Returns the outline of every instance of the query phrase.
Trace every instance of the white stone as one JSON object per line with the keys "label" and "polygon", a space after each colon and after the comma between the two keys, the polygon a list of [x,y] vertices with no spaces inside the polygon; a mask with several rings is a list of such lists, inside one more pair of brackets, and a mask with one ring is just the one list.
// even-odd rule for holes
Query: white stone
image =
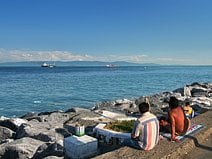
{"label": "white stone", "polygon": [[184,96],[191,97],[191,89],[188,87],[184,87]]}
{"label": "white stone", "polygon": [[117,118],[117,121],[130,121],[134,120],[134,121],[138,119],[135,117],[124,117],[122,118]]}
{"label": "white stone", "polygon": [[3,117],[5,116],[0,116],[0,121],[6,120],[11,118]]}
{"label": "white stone", "polygon": [[25,124],[28,122],[24,119],[18,118],[14,118],[12,119],[15,125],[19,126],[24,123]]}
{"label": "white stone", "polygon": [[119,99],[115,101],[117,104],[128,104],[133,102],[129,100],[124,98],[125,99]]}
{"label": "white stone", "polygon": [[95,127],[93,131],[98,135],[96,136],[101,135],[102,135],[106,137],[106,141],[108,141],[113,138],[116,138],[121,140],[122,142],[122,140],[131,138],[131,133],[119,132],[103,128],[107,125],[102,123],[101,123],[99,124]]}
{"label": "white stone", "polygon": [[65,155],[73,159],[78,159],[87,157],[96,153],[97,151],[97,146],[98,144],[97,139],[90,136],[86,135],[79,137],[74,135],[69,137],[68,137],[64,139],[64,143]]}

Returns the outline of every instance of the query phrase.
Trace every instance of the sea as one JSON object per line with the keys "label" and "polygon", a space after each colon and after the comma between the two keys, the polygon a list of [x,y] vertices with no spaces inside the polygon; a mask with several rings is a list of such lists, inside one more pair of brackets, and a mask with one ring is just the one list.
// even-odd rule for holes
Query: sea
{"label": "sea", "polygon": [[113,101],[119,99],[128,99],[132,100],[142,96],[146,96],[166,91],[172,91],[194,82],[212,82],[212,66],[123,66],[107,68],[103,66],[93,67],[68,67],[70,66],[62,67],[47,68],[39,67],[4,67],[0,66],[0,116],[13,117],[19,117],[29,112],[36,112],[34,113],[49,111],[66,110],[74,107],[91,108],[97,104],[106,101]]}

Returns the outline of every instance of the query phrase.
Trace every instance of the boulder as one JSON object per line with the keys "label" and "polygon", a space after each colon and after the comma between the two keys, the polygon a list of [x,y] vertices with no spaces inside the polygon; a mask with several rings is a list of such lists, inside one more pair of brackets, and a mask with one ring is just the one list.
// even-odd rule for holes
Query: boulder
{"label": "boulder", "polygon": [[115,101],[115,105],[129,104],[131,104],[133,102],[127,99],[119,99]]}
{"label": "boulder", "polygon": [[175,96],[177,99],[182,98],[181,93],[173,93],[172,96]]}
{"label": "boulder", "polygon": [[88,112],[91,110],[89,109],[82,108],[76,107],[72,108],[71,108],[65,111],[65,113],[78,113],[76,114]]}
{"label": "boulder", "polygon": [[212,109],[211,104],[212,106],[212,99],[211,98],[203,97],[196,97],[192,98],[191,102],[192,104],[196,104],[203,108]]}
{"label": "boulder", "polygon": [[55,156],[60,157],[64,156],[64,152],[63,141],[62,140],[52,143],[45,143],[38,148],[34,156],[33,155],[33,159],[42,159],[48,156]]}
{"label": "boulder", "polygon": [[191,93],[192,97],[207,97],[208,95],[208,90],[206,88],[198,87],[194,87],[196,88],[192,88]]}
{"label": "boulder", "polygon": [[25,119],[26,119],[37,116],[37,113],[31,112],[29,112],[27,113],[20,117],[20,118]]}
{"label": "boulder", "polygon": [[135,100],[135,104],[138,105],[143,102],[149,102],[149,98],[145,96],[143,96],[139,97],[139,98]]}
{"label": "boulder", "polygon": [[49,114],[51,115],[43,116],[43,117],[46,122],[53,123],[62,123],[69,119],[70,117],[70,115],[66,113],[60,112],[56,112],[54,113]]}
{"label": "boulder", "polygon": [[6,120],[7,119],[11,119],[9,118],[4,116],[0,116],[0,121]]}
{"label": "boulder", "polygon": [[202,87],[202,84],[197,82],[192,83],[190,86],[195,87]]}
{"label": "boulder", "polygon": [[12,142],[15,140],[13,139],[6,139],[4,140],[0,143],[1,144]]}
{"label": "boulder", "polygon": [[[60,134],[65,138],[72,135],[73,134],[66,129],[64,128],[56,128],[55,131],[59,134]],[[65,126],[64,125],[64,127],[65,127]]]}
{"label": "boulder", "polygon": [[60,110],[56,111],[54,111],[44,112],[38,113],[38,116],[47,115],[51,115],[49,114],[60,112],[64,112]]}
{"label": "boulder", "polygon": [[189,97],[191,97],[191,88],[189,87],[184,87],[184,96]]}
{"label": "boulder", "polygon": [[35,117],[30,117],[25,120],[32,121],[33,120],[35,122],[43,122],[44,121],[42,117],[38,116],[33,116]]}
{"label": "boulder", "polygon": [[17,130],[21,124],[26,123],[27,123],[27,120],[26,120],[19,118],[9,118],[11,119],[0,120],[0,126],[9,128],[10,129],[13,131],[17,131]]}
{"label": "boulder", "polygon": [[115,101],[104,101],[100,103],[97,103],[95,107],[99,107],[97,108],[100,109],[98,108],[103,109],[111,107],[115,105]]}
{"label": "boulder", "polygon": [[179,88],[173,91],[175,93],[180,93],[181,95],[182,96],[191,97],[191,89],[188,87],[182,87],[184,88]]}
{"label": "boulder", "polygon": [[19,128],[16,133],[15,138],[18,139],[25,137],[30,137],[39,140],[47,142],[52,141],[58,140],[56,139],[58,138],[62,138],[63,136],[55,131],[56,128],[61,128],[63,127],[63,123],[58,123],[58,126],[54,125],[54,127],[48,123],[46,122],[35,122],[31,121],[27,124],[22,124]]}
{"label": "boulder", "polygon": [[27,159],[32,158],[36,151],[38,147],[44,143],[44,142],[30,138],[26,137],[21,139],[15,140],[12,142],[7,143],[3,144],[1,144],[0,151],[0,158],[3,159]]}
{"label": "boulder", "polygon": [[197,104],[193,104],[195,105],[191,105],[191,106],[193,109],[195,113],[200,114],[204,113],[208,111],[208,109],[204,108]]}
{"label": "boulder", "polygon": [[0,126],[0,143],[6,140],[7,139],[9,139],[13,137],[14,132],[11,130],[5,127]]}

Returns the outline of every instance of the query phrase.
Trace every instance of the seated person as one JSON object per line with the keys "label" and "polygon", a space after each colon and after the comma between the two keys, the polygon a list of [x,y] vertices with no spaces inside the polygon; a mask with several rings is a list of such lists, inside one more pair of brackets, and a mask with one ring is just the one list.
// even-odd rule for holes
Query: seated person
{"label": "seated person", "polygon": [[159,118],[159,120],[160,132],[168,133],[172,132],[171,131],[170,123],[168,121],[166,117],[163,116]]}
{"label": "seated person", "polygon": [[190,121],[186,116],[182,107],[180,105],[179,107],[179,102],[177,98],[173,96],[170,98],[169,104],[170,110],[168,114],[171,128],[171,141],[176,141],[178,142],[177,138],[176,140],[176,135],[185,135],[190,125]]}
{"label": "seated person", "polygon": [[183,108],[186,115],[186,117],[191,118],[195,117],[194,116],[194,111],[190,105],[190,103],[188,102],[186,102],[184,107]]}
{"label": "seated person", "polygon": [[137,149],[149,150],[153,149],[158,142],[159,140],[159,122],[157,118],[154,114],[150,113],[150,106],[149,102],[145,101],[147,102],[143,102],[137,107],[139,107],[139,111],[141,115],[138,118],[135,123],[134,126],[133,130],[131,134],[131,139],[125,139],[123,145],[129,146],[133,147]]}

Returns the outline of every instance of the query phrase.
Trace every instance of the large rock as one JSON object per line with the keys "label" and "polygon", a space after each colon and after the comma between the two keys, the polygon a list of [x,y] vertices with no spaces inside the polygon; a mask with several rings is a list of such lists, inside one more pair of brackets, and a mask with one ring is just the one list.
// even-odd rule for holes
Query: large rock
{"label": "large rock", "polygon": [[195,82],[193,83],[189,86],[196,87],[203,87],[207,88],[207,86],[205,86],[209,84],[203,84],[198,82]]}
{"label": "large rock", "polygon": [[196,104],[203,108],[212,109],[212,99],[211,98],[203,97],[194,97],[196,98],[192,98],[191,101],[192,104]]}
{"label": "large rock", "polygon": [[9,143],[2,144],[0,148],[0,158],[3,159],[28,159],[32,158],[36,151],[38,147],[44,143],[44,142],[30,138],[26,137],[26,138],[19,139]]}
{"label": "large rock", "polygon": [[145,96],[143,96],[139,97],[139,98],[135,100],[135,104],[138,105],[143,102],[148,102],[149,98]]}
{"label": "large rock", "polygon": [[182,96],[191,97],[191,89],[188,87],[182,87],[184,88],[179,88],[173,91],[175,93],[180,93],[181,95]]}
{"label": "large rock", "polygon": [[27,119],[25,120],[31,121],[31,120],[39,122],[43,122],[44,120],[42,116],[38,116],[35,114],[27,114],[25,115],[20,118],[25,119]]}
{"label": "large rock", "polygon": [[74,113],[69,113],[59,112],[55,112],[53,113],[52,113],[48,115],[43,115],[42,117],[45,122],[49,122],[48,123],[52,129],[53,128],[58,127],[59,124],[61,128],[62,127],[61,123],[62,124],[71,118],[76,114]]}
{"label": "large rock", "polygon": [[208,90],[206,88],[198,87],[194,87],[196,88],[192,88],[191,93],[192,97],[205,97],[210,96],[208,94]]}
{"label": "large rock", "polygon": [[204,113],[208,111],[208,109],[204,108],[201,106],[197,104],[195,104],[191,105],[191,106],[196,114],[200,114]]}
{"label": "large rock", "polygon": [[127,99],[119,99],[115,101],[115,105],[129,104],[131,104],[133,102]]}
{"label": "large rock", "polygon": [[0,121],[6,120],[7,119],[11,119],[9,118],[4,116],[0,116]]}
{"label": "large rock", "polygon": [[71,108],[65,111],[67,112],[64,113],[75,113],[80,114],[81,113],[90,112],[90,109],[83,108],[75,107],[73,108]]}
{"label": "large rock", "polygon": [[18,118],[9,118],[11,119],[0,120],[0,126],[9,128],[10,129],[13,131],[17,131],[17,130],[21,124],[26,123],[27,123],[27,120],[22,119]]}
{"label": "large rock", "polygon": [[20,117],[20,118],[28,120],[26,119],[31,118],[37,116],[38,116],[38,114],[34,112],[29,112],[27,113]]}
{"label": "large rock", "polygon": [[33,155],[33,159],[43,159],[44,157],[51,156],[55,156],[60,157],[64,156],[64,151],[63,142],[61,139],[60,141],[52,143],[45,143],[38,148],[34,156]]}
{"label": "large rock", "polygon": [[35,122],[31,121],[27,124],[22,124],[17,131],[15,137],[18,139],[24,137],[30,137],[39,140],[47,142],[52,141],[54,141],[63,137],[61,134],[56,132],[55,129],[64,127],[63,126],[63,123],[58,123],[58,126],[54,125],[54,127],[47,122]]}
{"label": "large rock", "polygon": [[53,113],[64,112],[60,110],[57,111],[51,111],[47,112],[49,111],[45,112],[42,112],[38,113],[38,116],[49,115]]}
{"label": "large rock", "polygon": [[0,143],[7,139],[9,139],[13,137],[14,132],[11,130],[5,127],[0,126]]}

